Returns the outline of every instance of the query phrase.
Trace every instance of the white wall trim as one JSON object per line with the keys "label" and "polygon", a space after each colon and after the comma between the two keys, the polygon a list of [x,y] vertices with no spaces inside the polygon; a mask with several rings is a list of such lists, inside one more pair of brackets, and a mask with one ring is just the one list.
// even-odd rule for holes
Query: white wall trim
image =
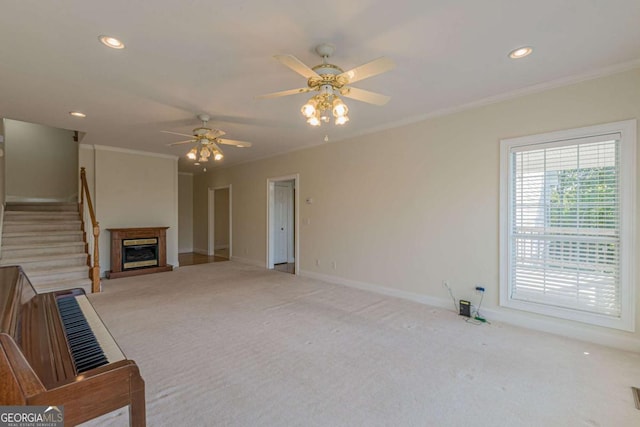
{"label": "white wall trim", "polygon": [[170,155],[145,151],[124,148],[109,146],[100,145],[80,144],[80,148],[89,149],[92,147],[96,150],[117,152],[130,154],[164,158],[175,160],[177,161],[179,157],[174,155]]}
{"label": "white wall trim", "polygon": [[197,248],[194,247],[193,250],[193,252],[198,254],[205,255],[209,256],[207,249]]}
{"label": "white wall trim", "polygon": [[[229,248],[229,255],[232,255],[233,230],[232,223],[233,212],[232,185],[230,184],[225,186],[213,187],[208,187],[208,206],[207,213],[208,217],[207,221],[208,227],[208,255],[214,255],[216,250]],[[215,242],[215,191],[223,190],[228,189],[228,228],[229,244],[222,247],[216,247]]]}
{"label": "white wall trim", "polygon": [[194,174],[190,172],[178,172],[178,175],[182,175],[189,176],[193,177]]}
{"label": "white wall trim", "polygon": [[[496,321],[528,329],[549,333],[583,341],[594,343],[633,352],[640,352],[640,340],[631,337],[619,336],[595,330],[588,330],[578,325],[565,322],[561,323],[555,320],[534,315],[528,315],[506,308],[487,309],[481,308],[481,314],[491,322]],[[368,283],[319,273],[306,270],[302,270],[299,274],[303,277],[307,277],[331,283],[350,287],[408,300],[427,305],[447,309],[453,311],[451,299],[430,296],[386,287]]]}

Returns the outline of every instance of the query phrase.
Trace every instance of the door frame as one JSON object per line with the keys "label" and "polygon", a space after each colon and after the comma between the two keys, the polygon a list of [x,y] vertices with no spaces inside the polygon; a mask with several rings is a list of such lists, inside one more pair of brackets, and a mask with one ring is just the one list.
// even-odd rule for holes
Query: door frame
{"label": "door frame", "polygon": [[273,258],[274,252],[274,218],[275,196],[275,183],[283,181],[294,181],[294,198],[293,202],[294,210],[293,224],[294,228],[294,251],[295,275],[298,275],[300,270],[300,258],[299,243],[300,239],[299,226],[300,204],[300,175],[297,173],[290,175],[268,178],[266,183],[267,197],[266,228],[266,263],[267,269],[274,269],[274,263]]}
{"label": "door frame", "polygon": [[229,211],[228,215],[229,219],[229,260],[232,256],[233,235],[232,237],[232,185],[230,184],[226,186],[214,187],[208,187],[208,246],[207,253],[210,257],[215,254],[215,191],[220,190],[228,189],[229,193]]}

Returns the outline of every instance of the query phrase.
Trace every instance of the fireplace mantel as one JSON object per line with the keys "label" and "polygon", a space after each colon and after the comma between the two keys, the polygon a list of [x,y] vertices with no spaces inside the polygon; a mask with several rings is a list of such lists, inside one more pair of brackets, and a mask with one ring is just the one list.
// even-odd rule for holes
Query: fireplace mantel
{"label": "fireplace mantel", "polygon": [[[111,234],[111,270],[106,272],[106,277],[110,279],[167,271],[171,271],[174,267],[166,264],[166,230],[170,227],[144,227],[140,228],[111,228],[107,229]],[[157,265],[138,268],[123,269],[123,242],[132,239],[156,239],[157,243]]]}

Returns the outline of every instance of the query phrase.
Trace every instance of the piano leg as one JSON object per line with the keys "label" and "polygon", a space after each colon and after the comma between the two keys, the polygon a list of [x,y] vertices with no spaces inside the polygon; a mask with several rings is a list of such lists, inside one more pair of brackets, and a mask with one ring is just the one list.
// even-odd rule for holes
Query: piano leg
{"label": "piano leg", "polygon": [[131,399],[129,406],[129,418],[131,427],[145,427],[146,423],[145,388],[144,381],[140,375],[136,372],[137,375],[132,375],[130,380],[131,392],[130,391]]}

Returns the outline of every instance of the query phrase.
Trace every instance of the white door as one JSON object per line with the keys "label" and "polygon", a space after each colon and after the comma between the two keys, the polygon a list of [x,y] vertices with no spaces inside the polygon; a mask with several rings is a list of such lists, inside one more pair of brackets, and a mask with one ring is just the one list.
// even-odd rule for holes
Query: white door
{"label": "white door", "polygon": [[293,218],[292,211],[293,188],[290,182],[276,182],[274,190],[274,255],[273,260],[274,264],[287,263],[289,259],[289,254],[291,251],[290,235],[292,235],[292,223]]}

